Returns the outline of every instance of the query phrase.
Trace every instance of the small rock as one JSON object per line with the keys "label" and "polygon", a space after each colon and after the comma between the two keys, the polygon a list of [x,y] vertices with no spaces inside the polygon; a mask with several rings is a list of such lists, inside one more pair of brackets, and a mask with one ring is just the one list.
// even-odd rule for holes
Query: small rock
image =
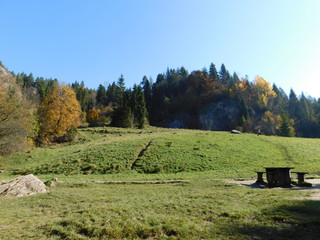
{"label": "small rock", "polygon": [[241,134],[243,133],[237,130],[231,130],[231,133],[234,134]]}
{"label": "small rock", "polygon": [[55,187],[57,182],[58,182],[58,179],[56,178],[54,178],[45,182],[45,185],[49,187]]}

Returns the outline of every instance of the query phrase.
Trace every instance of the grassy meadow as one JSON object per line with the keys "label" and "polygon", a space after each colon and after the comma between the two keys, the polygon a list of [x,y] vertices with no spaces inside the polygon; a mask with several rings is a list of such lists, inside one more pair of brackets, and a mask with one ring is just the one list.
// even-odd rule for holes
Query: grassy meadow
{"label": "grassy meadow", "polygon": [[[296,171],[308,171],[310,176],[317,177],[320,173],[320,140],[259,136],[251,134],[234,135],[224,132],[166,129],[149,127],[143,130],[111,128],[90,128],[80,129],[80,136],[74,144],[62,145],[53,145],[43,148],[36,148],[28,152],[8,157],[0,157],[0,170],[6,171],[0,175],[0,181],[14,178],[19,175],[32,173],[44,181],[57,177],[59,181],[56,187],[50,187],[48,193],[13,199],[0,196],[0,239],[316,239],[320,232],[320,202],[306,199],[312,192],[283,189],[259,189],[224,182],[223,179],[250,178],[257,176],[255,172],[267,166],[285,166],[294,167]],[[178,180],[170,183],[159,180]]]}

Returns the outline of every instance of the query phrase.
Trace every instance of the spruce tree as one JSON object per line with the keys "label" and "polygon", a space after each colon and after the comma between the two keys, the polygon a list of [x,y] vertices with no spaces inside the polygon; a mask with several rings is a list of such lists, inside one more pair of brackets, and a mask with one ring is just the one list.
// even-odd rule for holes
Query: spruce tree
{"label": "spruce tree", "polygon": [[107,90],[108,104],[112,106],[117,106],[120,102],[122,94],[120,94],[120,89],[116,84],[114,81],[111,85],[109,83]]}
{"label": "spruce tree", "polygon": [[222,63],[221,68],[219,72],[219,76],[220,80],[222,83],[223,84],[229,86],[230,84],[231,78],[230,74],[227,70],[224,64],[223,65]]}
{"label": "spruce tree", "polygon": [[152,103],[152,85],[146,76],[144,76],[141,83],[143,90],[145,102],[147,110],[147,117],[149,117],[150,111],[151,113]]}
{"label": "spruce tree", "polygon": [[144,128],[146,115],[146,105],[143,92],[141,86],[136,86],[136,84],[133,88],[132,97],[132,104],[133,122],[134,126],[135,126],[141,129]]}
{"label": "spruce tree", "polygon": [[209,71],[209,75],[212,80],[212,81],[217,82],[219,81],[219,79],[217,71],[215,66],[212,62],[210,65]]}
{"label": "spruce tree", "polygon": [[101,83],[98,88],[96,98],[96,102],[98,106],[106,106],[107,104],[107,94],[106,89]]}
{"label": "spruce tree", "polygon": [[131,101],[131,91],[129,90],[125,90],[123,93],[123,95],[120,102],[115,109],[111,124],[112,125],[117,127],[121,127],[128,128],[132,127],[132,120]]}
{"label": "spruce tree", "polygon": [[121,74],[120,78],[118,80],[117,85],[120,89],[120,93],[122,94],[125,90],[125,80],[123,74]]}
{"label": "spruce tree", "polygon": [[294,91],[293,90],[293,89],[290,90],[289,99],[289,114],[290,118],[296,119],[297,117],[298,100],[298,99]]}
{"label": "spruce tree", "polygon": [[280,130],[280,135],[285,137],[289,137],[291,136],[290,123],[290,122],[286,114],[282,113],[284,114],[281,114],[281,120],[280,127],[279,132]]}
{"label": "spruce tree", "polygon": [[234,72],[232,79],[233,84],[240,82],[240,78],[238,76],[236,72]]}

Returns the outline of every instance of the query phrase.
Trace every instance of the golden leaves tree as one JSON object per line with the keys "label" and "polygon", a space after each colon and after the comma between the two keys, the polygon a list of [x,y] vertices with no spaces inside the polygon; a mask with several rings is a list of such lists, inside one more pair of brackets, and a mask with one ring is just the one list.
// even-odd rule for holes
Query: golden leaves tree
{"label": "golden leaves tree", "polygon": [[260,108],[264,108],[267,107],[269,99],[276,97],[276,93],[273,90],[269,82],[265,81],[262,77],[258,76],[257,76],[254,81],[253,84],[253,88],[252,86],[254,97],[255,97]]}
{"label": "golden leaves tree", "polygon": [[39,110],[40,132],[40,140],[53,141],[64,136],[69,131],[73,128],[79,126],[80,122],[81,110],[80,105],[76,98],[74,91],[68,86],[64,85],[60,85],[55,87],[52,91],[44,100]]}
{"label": "golden leaves tree", "polygon": [[97,126],[98,124],[99,115],[99,111],[95,109],[91,109],[93,110],[89,110],[86,116],[86,120],[89,124],[89,126]]}

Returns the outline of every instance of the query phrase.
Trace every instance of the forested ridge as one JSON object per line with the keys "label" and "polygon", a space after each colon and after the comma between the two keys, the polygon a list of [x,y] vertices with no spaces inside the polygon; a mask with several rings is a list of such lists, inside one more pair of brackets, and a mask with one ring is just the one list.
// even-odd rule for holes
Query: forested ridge
{"label": "forested ridge", "polygon": [[183,67],[176,69],[169,69],[164,73],[160,73],[155,80],[144,76],[140,84],[136,84],[131,88],[126,88],[124,76],[120,76],[118,80],[107,86],[100,84],[97,89],[88,89],[83,82],[75,82],[69,85],[61,85],[57,79],[48,79],[41,77],[35,77],[31,74],[9,72],[0,62],[0,154],[4,155],[25,149],[31,145],[41,145],[53,142],[65,142],[72,141],[76,135],[76,128],[80,126],[104,126],[109,125],[121,127],[130,127],[143,128],[147,123],[154,126],[222,131],[236,129],[243,132],[254,133],[258,131],[266,135],[309,137],[320,137],[320,100],[305,95],[297,96],[292,88],[288,95],[279,87],[266,81],[258,75],[252,81],[246,77],[239,77],[236,73],[230,74],[223,63],[218,71],[212,62],[208,70],[204,69],[190,72]]}

